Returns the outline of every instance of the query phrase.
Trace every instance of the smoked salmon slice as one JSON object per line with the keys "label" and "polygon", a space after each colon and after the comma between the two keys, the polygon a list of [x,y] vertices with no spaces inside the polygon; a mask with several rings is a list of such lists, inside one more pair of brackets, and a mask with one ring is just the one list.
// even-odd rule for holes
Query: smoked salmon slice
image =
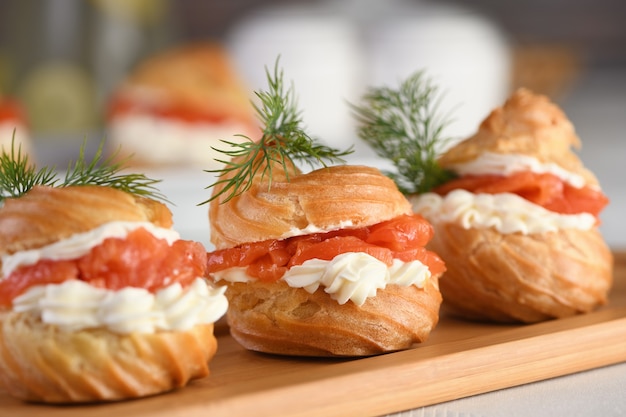
{"label": "smoked salmon slice", "polygon": [[206,250],[200,243],[183,240],[179,240],[170,245],[164,240],[157,238],[144,229],[140,228],[129,233],[125,239],[113,238],[107,239],[84,256],[73,260],[41,260],[35,264],[20,267],[8,276],[0,281],[0,306],[10,306],[13,299],[27,290],[30,286],[59,283],[73,279],[78,279],[100,288],[118,290],[128,287],[143,288],[152,292],[178,281],[185,288],[198,277],[206,276]]}
{"label": "smoked salmon slice", "polygon": [[600,190],[588,186],[580,188],[574,187],[552,174],[545,173],[541,174],[525,171],[508,176],[492,175],[466,175],[450,181],[432,190],[441,195],[445,195],[456,189],[462,189],[476,194],[481,193],[495,194],[502,193],[513,193],[533,203],[541,206],[551,211],[563,214],[570,214],[589,213],[597,217],[610,200]]}
{"label": "smoked salmon slice", "polygon": [[263,281],[275,281],[281,278],[290,267],[301,264],[310,259],[331,260],[339,254],[350,252],[364,252],[391,266],[394,257],[405,262],[418,260],[428,266],[434,275],[446,270],[444,263],[436,254],[425,249],[425,245],[434,235],[433,227],[424,218],[417,214],[401,216],[366,228],[350,229],[342,229],[325,233],[317,233],[289,238],[282,240],[271,240],[246,244],[231,248],[214,251],[208,254],[208,273],[216,272],[235,267],[245,267],[248,275]]}

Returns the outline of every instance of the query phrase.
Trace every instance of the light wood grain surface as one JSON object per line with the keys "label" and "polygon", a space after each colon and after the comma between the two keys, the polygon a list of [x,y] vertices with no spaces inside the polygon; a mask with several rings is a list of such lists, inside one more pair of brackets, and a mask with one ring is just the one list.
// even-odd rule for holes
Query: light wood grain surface
{"label": "light wood grain surface", "polygon": [[236,416],[243,415],[266,416],[288,415],[301,416],[328,416],[379,415],[433,404],[626,361],[626,253],[617,253],[615,260],[615,282],[609,305],[593,313],[531,325],[495,325],[466,322],[443,317],[428,342],[410,350],[361,359],[306,359],[281,357],[248,352],[231,339],[225,327],[219,329],[219,351],[211,363],[212,375],[178,391],[138,400],[106,404],[70,406],[52,406],[23,403],[0,391],[0,415],[32,417],[41,415],[71,417],[75,416],[108,417],[116,415],[144,417],[169,416]]}

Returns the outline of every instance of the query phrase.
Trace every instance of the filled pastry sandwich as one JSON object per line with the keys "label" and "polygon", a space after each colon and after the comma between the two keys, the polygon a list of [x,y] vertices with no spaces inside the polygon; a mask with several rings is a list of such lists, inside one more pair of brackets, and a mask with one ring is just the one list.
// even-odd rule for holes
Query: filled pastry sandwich
{"label": "filled pastry sandwich", "polygon": [[132,164],[147,166],[191,166],[206,167],[215,164],[216,153],[211,149],[223,138],[238,142],[238,134],[250,135],[258,132],[258,125],[249,105],[250,98],[226,50],[220,43],[204,42],[180,45],[150,56],[140,62],[116,88],[108,104],[107,126],[110,150],[115,151],[121,148],[126,153],[133,154]]}
{"label": "filled pastry sandwich", "polygon": [[[394,184],[377,169],[364,166],[337,165],[329,166],[325,162],[339,160],[346,153],[318,144],[304,133],[290,95],[283,92],[282,73],[275,72],[273,77],[269,75],[270,91],[258,94],[263,103],[258,109],[266,126],[261,139],[240,145],[227,153],[233,157],[214,184],[209,209],[211,240],[216,249],[208,255],[209,273],[216,282],[227,287],[226,293],[229,303],[227,318],[232,336],[247,349],[274,354],[309,356],[365,356],[409,348],[426,340],[438,322],[441,299],[437,280],[446,267],[438,256],[424,247],[433,234],[432,226],[420,216],[412,213],[411,205]],[[305,174],[293,160],[304,156],[324,165]]]}
{"label": "filled pastry sandwich", "polygon": [[415,212],[424,215],[435,227],[435,236],[428,246],[444,259],[448,270],[441,284],[444,309],[464,318],[501,322],[535,322],[588,312],[606,303],[612,283],[612,254],[598,229],[600,212],[608,202],[593,174],[585,168],[572,149],[580,146],[580,142],[571,123],[559,107],[545,97],[520,88],[502,106],[492,111],[474,135],[446,150],[436,161],[440,182],[430,189],[412,193],[410,197]]}
{"label": "filled pastry sandwich", "polygon": [[212,325],[226,312],[227,302],[222,289],[213,287],[206,279],[206,250],[201,244],[181,239],[172,228],[172,214],[152,187],[153,181],[141,175],[121,175],[111,166],[84,163],[82,156],[63,181],[56,179],[53,170],[28,170],[26,160],[1,155],[0,252],[0,385],[11,395],[27,401],[54,403],[74,403],[108,401],[137,398],[173,390],[209,373],[209,362],[218,348]]}

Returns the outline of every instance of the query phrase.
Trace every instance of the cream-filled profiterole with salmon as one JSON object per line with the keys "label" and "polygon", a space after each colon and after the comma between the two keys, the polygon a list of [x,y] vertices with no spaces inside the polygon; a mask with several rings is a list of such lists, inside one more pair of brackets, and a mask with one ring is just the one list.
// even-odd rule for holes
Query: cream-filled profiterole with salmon
{"label": "cream-filled profiterole with salmon", "polygon": [[[392,181],[372,167],[341,165],[327,166],[325,162],[338,160],[346,153],[318,144],[302,130],[291,90],[285,92],[282,85],[282,72],[276,69],[272,76],[268,71],[269,91],[259,93],[262,104],[257,108],[266,127],[260,140],[237,146],[226,152],[233,157],[214,184],[209,209],[212,242],[217,249],[208,255],[209,273],[217,283],[225,286],[229,305],[227,317],[231,335],[246,348],[267,353],[308,356],[364,356],[409,348],[426,340],[438,322],[441,299],[437,280],[446,267],[438,256],[424,247],[432,237],[432,226],[420,216],[412,213],[411,206]],[[304,173],[293,161],[301,158],[322,163],[323,167]]]}
{"label": "cream-filled profiterole with salmon", "polygon": [[[85,163],[82,155],[61,182],[50,169],[35,170],[26,160],[4,152],[0,158],[0,384],[10,394],[23,400],[50,403],[80,403],[131,399],[161,393],[182,387],[192,380],[208,375],[210,361],[216,352],[217,342],[213,332],[214,323],[226,312],[227,301],[221,288],[215,288],[206,278],[206,250],[200,243],[182,240],[172,226],[172,215],[166,205],[154,197],[162,197],[153,186],[157,181],[135,174],[117,174],[119,166],[100,163],[101,147],[92,164]],[[23,180],[19,184],[11,181],[16,178]]]}
{"label": "cream-filled profiterole with salmon", "polygon": [[434,165],[439,174],[439,183],[417,192],[413,189],[408,191],[415,212],[424,215],[435,227],[435,236],[428,246],[446,261],[447,271],[441,286],[444,309],[464,318],[502,322],[535,322],[588,312],[606,303],[612,283],[612,254],[598,230],[599,214],[608,201],[593,174],[585,168],[571,148],[581,146],[572,124],[560,109],[545,96],[535,94],[526,89],[519,89],[501,106],[492,111],[473,136],[456,144],[441,154]]}
{"label": "cream-filled profiterole with salmon", "polygon": [[121,148],[126,154],[133,154],[132,164],[150,167],[176,166],[215,167],[221,165],[214,160],[219,154],[212,149],[222,139],[240,141],[239,134],[250,135],[258,131],[258,124],[249,105],[250,97],[229,56],[227,49],[217,42],[198,42],[176,46],[151,55],[137,64],[115,89],[108,103],[107,126],[110,151],[117,151]]}

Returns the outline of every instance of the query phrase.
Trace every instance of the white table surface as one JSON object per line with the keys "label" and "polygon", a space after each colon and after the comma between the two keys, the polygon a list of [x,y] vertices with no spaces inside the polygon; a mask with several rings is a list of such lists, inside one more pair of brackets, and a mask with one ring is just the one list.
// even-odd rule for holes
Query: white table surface
{"label": "white table surface", "polygon": [[606,367],[492,392],[389,415],[396,417],[550,417],[562,416],[573,417],[613,417],[626,415],[626,363]]}

